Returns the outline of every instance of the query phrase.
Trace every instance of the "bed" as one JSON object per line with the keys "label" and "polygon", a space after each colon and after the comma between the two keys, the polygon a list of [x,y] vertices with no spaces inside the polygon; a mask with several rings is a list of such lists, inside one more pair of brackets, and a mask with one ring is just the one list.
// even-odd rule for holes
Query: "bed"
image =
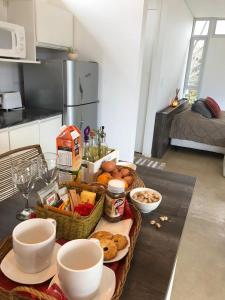
{"label": "bed", "polygon": [[221,113],[221,117],[217,119],[215,118],[209,119],[204,117],[198,113],[191,111],[190,108],[178,113],[174,116],[171,124],[170,133],[170,143],[171,145],[207,151],[224,154],[223,167],[223,175],[225,178],[225,113],[223,110]]}
{"label": "bed", "polygon": [[170,130],[171,145],[185,147],[202,150],[225,154],[225,112],[221,112],[221,117],[217,119],[214,118],[210,119],[204,117],[198,113],[191,111],[189,107],[183,111],[176,114],[173,118]]}

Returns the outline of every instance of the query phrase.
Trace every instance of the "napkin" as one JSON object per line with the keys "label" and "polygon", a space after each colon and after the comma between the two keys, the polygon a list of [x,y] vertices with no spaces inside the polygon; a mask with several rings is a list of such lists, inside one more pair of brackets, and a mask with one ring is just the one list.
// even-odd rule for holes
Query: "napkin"
{"label": "napkin", "polygon": [[128,237],[133,221],[132,219],[128,219],[120,221],[116,223],[112,223],[103,218],[101,218],[97,226],[96,227],[94,232],[101,231],[107,231],[112,233],[113,234],[118,234],[127,235]]}

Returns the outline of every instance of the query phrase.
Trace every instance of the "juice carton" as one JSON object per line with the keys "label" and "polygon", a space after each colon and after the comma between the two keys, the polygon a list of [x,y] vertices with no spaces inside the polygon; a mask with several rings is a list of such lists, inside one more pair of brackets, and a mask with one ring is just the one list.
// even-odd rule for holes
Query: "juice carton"
{"label": "juice carton", "polygon": [[[67,175],[69,174],[78,176],[78,174],[81,168],[82,158],[82,143],[81,134],[80,130],[76,127],[72,125],[70,126],[65,126],[60,133],[56,139],[57,150],[58,158],[58,163],[60,171],[67,172]],[[67,179],[72,178],[67,176],[67,178]]]}

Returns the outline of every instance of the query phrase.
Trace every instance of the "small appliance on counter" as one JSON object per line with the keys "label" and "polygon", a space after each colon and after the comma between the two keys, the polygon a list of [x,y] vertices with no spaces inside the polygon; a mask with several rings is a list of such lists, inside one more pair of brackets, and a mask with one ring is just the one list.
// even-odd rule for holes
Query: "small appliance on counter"
{"label": "small appliance on counter", "polygon": [[5,92],[0,94],[0,108],[6,110],[22,108],[22,102],[20,92]]}

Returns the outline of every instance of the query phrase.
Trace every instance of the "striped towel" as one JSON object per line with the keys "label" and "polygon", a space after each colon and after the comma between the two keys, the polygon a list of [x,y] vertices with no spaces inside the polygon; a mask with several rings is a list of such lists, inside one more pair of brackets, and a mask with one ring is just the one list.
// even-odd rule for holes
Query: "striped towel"
{"label": "striped towel", "polygon": [[166,164],[167,163],[163,162],[156,161],[150,158],[142,157],[138,156],[140,157],[135,157],[134,159],[134,163],[137,165],[148,167],[159,169],[161,169],[161,170],[165,168]]}

